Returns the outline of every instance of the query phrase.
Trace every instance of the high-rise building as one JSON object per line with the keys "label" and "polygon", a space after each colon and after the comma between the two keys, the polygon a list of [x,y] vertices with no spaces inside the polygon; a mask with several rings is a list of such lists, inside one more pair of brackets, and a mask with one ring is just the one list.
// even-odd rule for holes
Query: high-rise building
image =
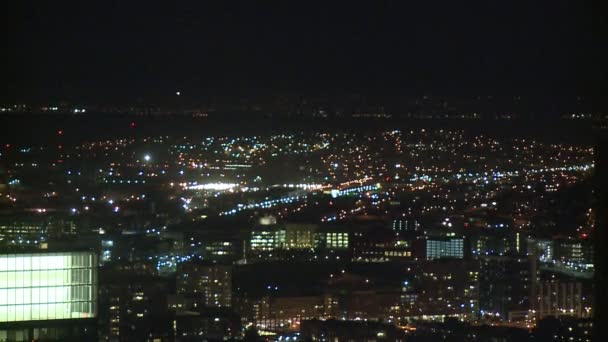
{"label": "high-rise building", "polygon": [[100,291],[100,339],[114,341],[166,341],[173,335],[173,314],[169,312],[167,302],[168,288],[169,284],[166,278],[147,275],[140,275],[133,272],[118,271],[102,272],[102,281]]}
{"label": "high-rise building", "polygon": [[78,252],[11,254],[0,255],[0,340],[6,341],[57,340],[80,339],[87,340],[96,338],[97,296],[97,256],[92,252]]}
{"label": "high-rise building", "polygon": [[532,298],[534,286],[536,284],[538,276],[535,265],[536,259],[526,257],[504,256],[480,256],[476,258],[480,261],[480,282],[479,286],[480,308],[484,315],[490,315],[505,319],[520,313],[527,312],[533,308],[533,302]]}
{"label": "high-rise building", "polygon": [[582,283],[578,281],[548,280],[540,283],[538,289],[538,303],[537,314],[540,319],[547,317],[571,316],[577,318],[587,318],[591,317],[591,301],[588,295],[584,294]]}
{"label": "high-rise building", "polygon": [[232,270],[231,266],[220,265],[216,264],[207,264],[195,262],[188,262],[179,265],[177,275],[177,294],[186,297],[192,304],[192,308],[213,307],[232,307]]}

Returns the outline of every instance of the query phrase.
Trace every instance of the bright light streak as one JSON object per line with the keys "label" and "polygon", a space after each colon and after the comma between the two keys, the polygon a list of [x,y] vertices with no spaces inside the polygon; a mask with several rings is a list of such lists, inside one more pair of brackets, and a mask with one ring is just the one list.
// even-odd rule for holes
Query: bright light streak
{"label": "bright light streak", "polygon": [[218,190],[218,191],[234,189],[234,188],[238,187],[238,184],[234,183],[209,183],[207,184],[202,184],[194,185],[187,187],[187,189],[192,190]]}

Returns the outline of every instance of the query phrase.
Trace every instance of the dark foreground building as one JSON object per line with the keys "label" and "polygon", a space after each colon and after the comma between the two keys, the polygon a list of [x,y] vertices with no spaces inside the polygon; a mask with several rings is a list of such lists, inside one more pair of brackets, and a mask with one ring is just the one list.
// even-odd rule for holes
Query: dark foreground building
{"label": "dark foreground building", "polygon": [[405,341],[406,335],[404,331],[399,329],[395,326],[376,322],[368,322],[348,321],[328,320],[324,321],[318,320],[310,320],[301,322],[301,332],[302,336],[305,340],[322,341],[393,341]]}

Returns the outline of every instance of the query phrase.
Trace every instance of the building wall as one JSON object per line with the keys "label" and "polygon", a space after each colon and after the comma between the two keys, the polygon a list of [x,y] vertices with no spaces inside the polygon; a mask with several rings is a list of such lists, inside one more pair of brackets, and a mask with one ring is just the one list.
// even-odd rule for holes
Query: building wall
{"label": "building wall", "polygon": [[8,322],[42,320],[87,318],[95,317],[97,313],[97,258],[92,252],[78,252],[76,253],[49,253],[0,255],[0,322]]}
{"label": "building wall", "polygon": [[193,305],[196,307],[232,307],[232,270],[231,266],[217,265],[210,265],[194,263],[186,263],[179,266],[178,270],[177,285],[177,293],[193,299]]}
{"label": "building wall", "polygon": [[548,317],[569,316],[580,318],[590,317],[591,313],[589,309],[585,309],[583,292],[583,288],[581,282],[551,281],[544,281],[539,284],[539,301],[537,313],[540,318]]}
{"label": "building wall", "polygon": [[97,256],[91,252],[67,252],[61,253],[0,254],[0,341],[30,341],[34,340],[59,341],[93,340],[97,338],[97,291],[98,287]]}
{"label": "building wall", "polygon": [[428,239],[426,242],[426,258],[429,260],[441,258],[446,257],[454,258],[458,258],[462,259],[464,255],[464,239],[446,239],[448,240],[438,239],[439,240]]}

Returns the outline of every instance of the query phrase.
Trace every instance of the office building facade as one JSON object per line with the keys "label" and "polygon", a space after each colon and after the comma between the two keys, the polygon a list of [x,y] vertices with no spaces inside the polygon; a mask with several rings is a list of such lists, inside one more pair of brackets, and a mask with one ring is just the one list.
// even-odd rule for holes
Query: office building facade
{"label": "office building facade", "polygon": [[[7,254],[0,255],[0,340],[65,339],[81,334],[85,336],[94,332],[94,322],[97,315],[97,256],[92,252],[64,252],[58,253]],[[82,331],[78,331],[77,327],[82,327]]]}

